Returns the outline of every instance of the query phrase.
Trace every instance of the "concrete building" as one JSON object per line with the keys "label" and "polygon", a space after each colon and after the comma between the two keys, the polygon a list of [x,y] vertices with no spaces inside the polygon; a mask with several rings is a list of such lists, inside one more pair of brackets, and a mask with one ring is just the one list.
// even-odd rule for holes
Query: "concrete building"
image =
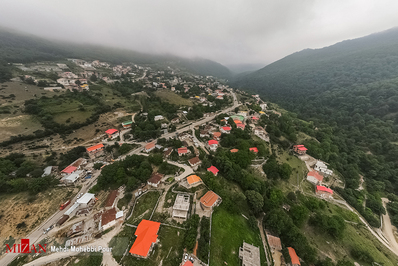
{"label": "concrete building", "polygon": [[71,185],[76,183],[80,178],[83,174],[83,171],[81,170],[77,171],[75,171],[69,175],[61,179],[61,182],[67,185]]}
{"label": "concrete building", "polygon": [[95,199],[95,195],[91,193],[85,193],[82,197],[77,200],[76,203],[78,203],[80,208],[85,208],[89,207],[93,202],[94,204]]}
{"label": "concrete building", "polygon": [[293,151],[300,155],[302,155],[306,154],[306,152],[308,149],[303,146],[305,145],[294,145],[293,147]]}
{"label": "concrete building", "polygon": [[173,206],[173,213],[172,217],[175,218],[177,218],[186,219],[187,217],[190,205],[190,196],[186,194],[178,194],[176,198],[175,202]]}
{"label": "concrete building", "polygon": [[154,117],[154,121],[157,121],[162,120],[165,118],[161,115],[158,115]]}
{"label": "concrete building", "polygon": [[261,265],[260,256],[260,249],[257,247],[244,242],[243,241],[243,246],[239,248],[239,257],[242,261],[242,266],[259,266]]}
{"label": "concrete building", "polygon": [[324,174],[328,176],[332,175],[333,173],[333,171],[329,169],[328,169],[327,165],[323,162],[319,160],[318,160],[314,167],[314,171],[315,170]]}

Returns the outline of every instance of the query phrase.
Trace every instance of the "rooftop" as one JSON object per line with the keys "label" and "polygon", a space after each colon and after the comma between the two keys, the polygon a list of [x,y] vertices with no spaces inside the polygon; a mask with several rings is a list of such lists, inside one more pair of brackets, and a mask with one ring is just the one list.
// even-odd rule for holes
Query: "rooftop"
{"label": "rooftop", "polygon": [[322,186],[317,186],[316,189],[318,191],[326,192],[332,194],[333,194],[333,190],[329,188]]}
{"label": "rooftop", "polygon": [[296,253],[294,249],[292,247],[288,247],[289,254],[291,259],[291,263],[294,265],[301,265],[299,259],[299,258]]}
{"label": "rooftop", "polygon": [[196,157],[189,159],[188,162],[192,165],[194,165],[200,162],[201,162],[201,161],[197,155]]}
{"label": "rooftop", "polygon": [[116,190],[112,190],[108,195],[107,199],[106,200],[105,207],[109,207],[113,206],[113,204],[118,194],[118,191]]}
{"label": "rooftop", "polygon": [[80,204],[88,204],[86,203],[90,202],[91,199],[95,198],[95,195],[91,193],[85,193],[82,197],[77,200],[76,202]]}
{"label": "rooftop", "polygon": [[215,193],[212,191],[208,191],[200,200],[201,203],[207,207],[212,207],[216,202],[219,198],[219,196]]}
{"label": "rooftop", "polygon": [[216,140],[209,140],[208,143],[210,145],[218,145],[218,141]]}
{"label": "rooftop", "polygon": [[160,223],[147,220],[142,220],[138,226],[135,232],[135,234],[137,237],[134,242],[129,252],[134,255],[145,257],[147,256],[153,243],[155,243],[157,239],[158,235],[157,235],[160,225]]}
{"label": "rooftop", "polygon": [[107,129],[109,130],[105,131],[106,134],[110,134],[111,135],[118,132],[118,130],[116,129]]}
{"label": "rooftop", "polygon": [[68,166],[60,172],[70,174],[78,169],[77,168],[77,167],[72,166]]}
{"label": "rooftop", "polygon": [[207,171],[209,171],[213,173],[215,175],[220,171],[214,166],[212,166],[208,168],[207,167]]}
{"label": "rooftop", "polygon": [[97,144],[93,146],[89,147],[86,149],[88,153],[89,152],[94,151],[98,149],[102,148],[105,146],[101,143],[99,144]]}
{"label": "rooftop", "polygon": [[321,182],[323,180],[323,176],[321,175],[316,171],[313,170],[311,171],[307,174],[307,178],[308,176],[312,176],[314,177],[319,181]]}
{"label": "rooftop", "polygon": [[187,179],[188,184],[191,184],[189,185],[202,181],[200,177],[196,175],[190,175],[192,176],[188,176]]}
{"label": "rooftop", "polygon": [[235,153],[239,151],[238,149],[231,149],[230,151],[231,153]]}
{"label": "rooftop", "polygon": [[259,266],[261,265],[260,258],[260,251],[258,247],[251,245],[247,243],[243,242],[243,246],[239,248],[239,257],[242,261],[242,265],[247,266]]}
{"label": "rooftop", "polygon": [[153,173],[148,180],[148,182],[154,184],[158,184],[164,176],[165,175],[155,172],[157,173]]}
{"label": "rooftop", "polygon": [[155,142],[150,142],[152,143],[148,143],[145,147],[146,151],[147,150],[154,148],[156,144]]}
{"label": "rooftop", "polygon": [[101,225],[103,226],[115,220],[116,218],[116,212],[117,214],[115,207],[104,212],[101,217]]}

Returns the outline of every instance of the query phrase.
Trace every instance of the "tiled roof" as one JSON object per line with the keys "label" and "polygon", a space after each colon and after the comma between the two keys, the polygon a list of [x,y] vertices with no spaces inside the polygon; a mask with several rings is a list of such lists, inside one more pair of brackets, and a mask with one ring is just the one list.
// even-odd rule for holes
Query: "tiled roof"
{"label": "tiled roof", "polygon": [[288,249],[291,260],[292,265],[301,265],[299,261],[299,259],[295,251],[292,247],[288,247]]}
{"label": "tiled roof", "polygon": [[119,131],[116,129],[107,129],[109,130],[105,131],[105,133],[111,135]]}
{"label": "tiled roof", "polygon": [[135,232],[135,234],[137,237],[129,252],[132,254],[137,255],[144,257],[146,257],[148,254],[152,244],[156,242],[158,236],[157,233],[159,229],[160,225],[160,223],[147,220],[142,220],[138,226]]}
{"label": "tiled roof", "polygon": [[86,148],[87,152],[89,152],[97,150],[102,148],[105,146],[101,143],[96,145]]}
{"label": "tiled roof", "polygon": [[333,194],[333,190],[329,188],[322,186],[317,186],[316,189],[318,191],[329,192],[327,193]]}
{"label": "tiled roof", "polygon": [[307,175],[307,176],[311,176],[316,178],[317,180],[321,182],[323,180],[323,176],[321,175],[317,172],[313,170],[314,171],[310,171]]}
{"label": "tiled roof", "polygon": [[65,173],[69,174],[77,170],[77,167],[72,166],[68,166],[60,172]]}
{"label": "tiled roof", "polygon": [[215,175],[220,171],[214,166],[212,166],[208,168],[207,167],[207,171],[209,171],[213,173]]}
{"label": "tiled roof", "polygon": [[207,207],[212,207],[214,204],[219,198],[219,196],[212,191],[208,191],[200,200],[201,203]]}
{"label": "tiled roof", "polygon": [[188,176],[187,179],[188,184],[191,184],[189,185],[202,181],[200,177],[196,175],[190,175],[192,176]]}

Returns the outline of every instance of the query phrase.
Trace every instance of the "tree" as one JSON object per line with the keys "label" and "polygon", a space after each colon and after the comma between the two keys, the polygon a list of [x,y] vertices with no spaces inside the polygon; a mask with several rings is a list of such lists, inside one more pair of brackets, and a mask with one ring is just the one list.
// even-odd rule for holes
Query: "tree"
{"label": "tree", "polygon": [[279,168],[279,173],[282,179],[287,180],[290,178],[292,171],[292,169],[289,164],[285,163],[283,163]]}
{"label": "tree", "polygon": [[98,80],[96,75],[94,74],[93,73],[90,77],[90,81],[95,82]]}
{"label": "tree", "polygon": [[256,191],[252,190],[247,190],[245,193],[246,199],[247,197],[248,202],[252,209],[255,214],[261,213],[264,202],[262,195]]}
{"label": "tree", "polygon": [[294,205],[290,207],[289,214],[291,217],[296,226],[301,227],[302,227],[307,219],[308,219],[309,213],[308,209],[304,206],[300,205]]}

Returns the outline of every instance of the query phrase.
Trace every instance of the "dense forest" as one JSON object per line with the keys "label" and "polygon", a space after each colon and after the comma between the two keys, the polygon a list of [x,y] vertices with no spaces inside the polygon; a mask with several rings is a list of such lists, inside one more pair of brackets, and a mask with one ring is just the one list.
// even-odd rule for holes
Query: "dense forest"
{"label": "dense forest", "polygon": [[[398,28],[360,38],[342,42],[326,48],[314,50],[308,49],[288,56],[251,74],[237,77],[231,85],[253,90],[290,111],[299,118],[310,122],[309,124],[299,123],[297,129],[317,139],[304,143],[309,150],[309,154],[330,163],[332,167],[340,172],[345,179],[346,189],[340,192],[351,204],[360,209],[366,199],[366,209],[359,210],[373,226],[380,224],[371,213],[379,214],[385,212],[379,197],[386,193],[397,193],[398,183],[398,77]],[[364,175],[366,192],[356,190],[360,183],[360,175]]]}
{"label": "dense forest", "polygon": [[73,43],[49,40],[35,36],[13,32],[10,30],[0,28],[0,83],[6,72],[2,67],[1,61],[9,63],[27,63],[39,61],[50,61],[59,60],[67,58],[79,58],[87,60],[100,60],[118,64],[124,62],[133,62],[137,64],[159,64],[179,68],[195,74],[204,75],[210,75],[224,78],[228,78],[231,74],[228,68],[216,62],[209,60],[200,58],[190,59],[169,55],[153,55],[141,53],[133,51],[106,47],[95,45],[82,45]]}

